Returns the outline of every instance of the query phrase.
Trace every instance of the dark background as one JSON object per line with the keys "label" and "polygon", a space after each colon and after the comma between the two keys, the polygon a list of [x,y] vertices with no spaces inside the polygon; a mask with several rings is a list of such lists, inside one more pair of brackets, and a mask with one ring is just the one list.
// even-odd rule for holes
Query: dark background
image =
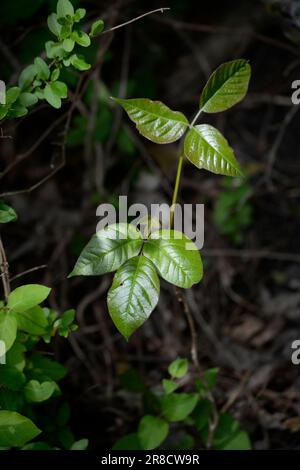
{"label": "dark background", "polygon": [[[96,208],[100,202],[117,202],[118,194],[129,194],[129,201],[168,202],[176,170],[177,150],[173,145],[159,147],[146,142],[136,133],[126,116],[108,100],[109,95],[158,99],[191,117],[196,111],[201,90],[212,71],[222,62],[242,57],[251,61],[252,73],[249,93],[244,101],[226,112],[205,117],[225,134],[247,176],[245,181],[230,180],[185,165],[180,201],[205,204],[205,245],[202,253],[206,271],[202,283],[187,292],[186,298],[196,321],[200,359],[202,367],[221,367],[216,396],[221,406],[237,389],[237,396],[231,411],[249,432],[255,449],[300,448],[300,427],[299,368],[291,363],[291,342],[300,338],[300,268],[299,237],[300,219],[299,200],[300,194],[299,123],[298,107],[291,104],[291,81],[300,78],[300,9],[298,2],[288,1],[119,1],[72,2],[88,9],[87,23],[98,17],[103,18],[109,28],[158,7],[171,6],[171,12],[158,13],[97,39],[86,55],[98,67],[95,74],[85,76],[86,90],[73,113],[64,167],[55,173],[61,158],[60,143],[70,99],[58,112],[43,104],[24,119],[4,124],[1,142],[0,173],[26,151],[26,157],[0,178],[0,194],[25,189],[20,195],[4,196],[16,209],[20,219],[2,230],[12,276],[36,266],[48,265],[12,283],[39,282],[53,287],[50,303],[56,309],[76,308],[79,330],[66,342],[58,338],[49,352],[66,365],[69,373],[61,388],[71,405],[74,432],[90,439],[91,447],[109,447],[117,438],[134,429],[141,413],[141,404],[137,395],[125,389],[120,380],[122,371],[134,367],[149,385],[157,384],[165,374],[168,363],[178,355],[189,356],[190,337],[186,321],[169,284],[162,283],[160,303],[151,317],[127,344],[117,332],[108,315],[105,296],[112,277],[66,279],[81,249],[94,232],[97,223]],[[14,85],[22,68],[43,51],[43,43],[51,38],[46,29],[46,16],[55,9],[56,0],[2,0],[0,7],[0,78]],[[74,93],[78,81],[78,74],[65,77]],[[48,175],[53,175],[36,189],[31,187]],[[31,147],[42,136],[38,148]]]}

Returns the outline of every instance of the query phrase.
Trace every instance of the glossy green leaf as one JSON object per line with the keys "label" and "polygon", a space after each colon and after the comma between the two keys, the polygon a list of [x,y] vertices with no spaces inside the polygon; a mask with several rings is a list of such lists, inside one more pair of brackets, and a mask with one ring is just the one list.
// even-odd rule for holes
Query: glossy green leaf
{"label": "glossy green leaf", "polygon": [[243,99],[247,92],[251,71],[250,66],[246,60],[241,59],[225,63],[218,67],[212,75],[203,90],[200,101],[200,107],[202,111],[209,113],[214,113],[226,110],[234,105]]}
{"label": "glossy green leaf", "polygon": [[37,284],[27,284],[17,288],[11,292],[8,298],[8,306],[12,311],[17,312],[24,312],[29,309],[41,303],[47,298],[50,293],[51,289],[45,286]]}
{"label": "glossy green leaf", "polygon": [[83,250],[74,268],[69,277],[77,275],[99,275],[117,270],[124,262],[138,254],[142,246],[143,241],[140,232],[134,226],[124,223],[119,224],[114,224],[109,226],[95,234]]}
{"label": "glossy green leaf", "polygon": [[57,18],[57,14],[55,13],[53,13],[48,16],[47,23],[49,29],[55,36],[59,37],[61,32],[61,25],[58,23]]}
{"label": "glossy green leaf", "polygon": [[90,33],[89,33],[91,37],[95,36],[99,34],[103,31],[104,27],[104,21],[101,19],[99,19],[92,24]]}
{"label": "glossy green leaf", "polygon": [[8,223],[16,220],[17,219],[17,215],[13,208],[4,203],[1,199],[0,202],[0,224]]}
{"label": "glossy green leaf", "polygon": [[158,302],[160,286],[159,281],[154,265],[145,256],[136,256],[125,263],[116,273],[111,287],[109,291],[107,300],[109,313],[115,325],[122,335],[127,339],[131,336],[131,334],[145,322],[154,309]]}
{"label": "glossy green leaf", "polygon": [[30,380],[26,385],[24,388],[25,398],[26,396],[27,401],[32,402],[41,402],[49,399],[52,395],[56,388],[56,386],[55,382],[50,381],[46,381],[41,383],[36,380]]}
{"label": "glossy green leaf", "polygon": [[6,353],[11,348],[15,341],[17,332],[17,322],[13,315],[12,316],[11,312],[7,312],[4,310],[0,310],[0,341],[4,341]]}
{"label": "glossy green leaf", "polygon": [[53,90],[53,84],[56,82],[52,82],[54,83],[47,84],[44,90],[44,96],[47,102],[52,106],[57,109],[59,109],[61,106],[61,99],[59,95]]}
{"label": "glossy green leaf", "polygon": [[200,254],[195,244],[183,234],[177,231],[171,230],[161,230],[152,233],[144,246],[143,251],[144,255],[148,257],[155,265],[163,279],[179,287],[188,288],[197,283],[202,279],[203,273],[203,269]]}
{"label": "glossy green leaf", "polygon": [[172,393],[162,397],[161,406],[163,416],[170,422],[182,421],[183,420],[192,413],[198,401],[198,394],[176,393]]}
{"label": "glossy green leaf", "polygon": [[20,312],[16,312],[14,315],[17,321],[18,329],[30,334],[39,336],[45,334],[49,325],[48,326],[48,321],[44,313],[42,307],[36,306],[24,311]]}
{"label": "glossy green leaf", "polygon": [[135,123],[138,130],[144,137],[156,143],[165,144],[173,142],[179,139],[183,134],[188,126],[188,122],[186,118],[182,113],[173,111],[161,102],[157,101],[152,101],[148,99],[128,99],[112,98],[124,108],[131,120]]}
{"label": "glossy green leaf", "polygon": [[239,176],[243,175],[238,163],[235,158],[233,150],[229,145],[225,138],[217,129],[210,125],[206,124],[198,125],[189,130],[184,143],[184,152],[187,158],[197,167],[201,169],[203,168],[214,173],[230,176]]}
{"label": "glossy green leaf", "polygon": [[74,9],[72,3],[68,0],[58,0],[57,7],[57,14],[58,18],[62,18],[67,16],[68,15],[73,16],[74,14]]}
{"label": "glossy green leaf", "polygon": [[168,371],[171,376],[175,378],[182,378],[188,371],[188,363],[187,359],[182,358],[178,358],[170,364],[168,368]]}
{"label": "glossy green leaf", "polygon": [[83,31],[76,30],[74,30],[71,36],[74,41],[78,44],[83,47],[87,47],[90,46],[91,42],[89,35]]}
{"label": "glossy green leaf", "polygon": [[158,417],[150,415],[145,415],[141,420],[138,427],[138,437],[142,450],[152,450],[156,448],[164,441],[168,434],[169,428],[168,423],[164,420]]}
{"label": "glossy green leaf", "polygon": [[30,419],[15,412],[8,411],[4,410],[0,411],[0,446],[11,447],[21,447],[29,441],[36,437],[41,432]]}

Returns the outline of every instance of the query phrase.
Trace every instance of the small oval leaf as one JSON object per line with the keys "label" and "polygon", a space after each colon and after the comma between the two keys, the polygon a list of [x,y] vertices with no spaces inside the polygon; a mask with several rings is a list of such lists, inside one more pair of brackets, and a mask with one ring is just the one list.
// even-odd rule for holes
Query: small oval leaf
{"label": "small oval leaf", "polygon": [[154,265],[150,260],[143,256],[137,256],[127,261],[117,272],[114,277],[113,283],[108,293],[108,307],[109,313],[115,325],[122,335],[127,339],[131,336],[131,334],[145,322],[154,309],[158,302],[160,287],[159,280]]}
{"label": "small oval leaf", "polygon": [[180,232],[172,230],[161,230],[153,233],[145,244],[143,250],[144,255],[150,259],[155,265],[163,279],[179,287],[188,288],[201,280],[203,273],[203,269],[200,254],[196,246],[190,239]]}
{"label": "small oval leaf", "polygon": [[124,108],[131,120],[135,123],[138,130],[143,136],[156,143],[165,144],[173,142],[179,139],[183,134],[188,126],[188,122],[185,116],[181,112],[173,111],[161,102],[147,99],[127,99],[112,98]]}
{"label": "small oval leaf", "polygon": [[164,441],[168,434],[169,428],[168,423],[164,420],[158,417],[150,415],[145,415],[141,420],[138,427],[138,435],[139,441],[143,450],[152,450],[156,448]]}
{"label": "small oval leaf", "polygon": [[243,59],[226,62],[218,67],[209,79],[203,90],[200,101],[200,107],[202,111],[209,113],[214,113],[226,110],[234,105],[243,99],[247,92],[251,73],[251,68],[247,61]]}
{"label": "small oval leaf", "polygon": [[229,145],[225,138],[217,129],[210,125],[204,124],[191,128],[186,137],[184,144],[184,152],[187,158],[197,167],[201,169],[203,168],[214,173],[230,176],[244,176],[235,158],[233,150]]}

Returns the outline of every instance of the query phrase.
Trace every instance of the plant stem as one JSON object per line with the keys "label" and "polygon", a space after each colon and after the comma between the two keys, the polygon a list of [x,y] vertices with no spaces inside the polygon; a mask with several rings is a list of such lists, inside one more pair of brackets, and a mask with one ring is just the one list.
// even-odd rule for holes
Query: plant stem
{"label": "plant stem", "polygon": [[181,153],[179,159],[177,168],[177,172],[176,176],[175,185],[173,193],[171,209],[170,214],[170,228],[172,228],[174,219],[175,205],[177,200],[179,187],[181,174],[183,161],[184,157],[183,153]]}
{"label": "plant stem", "polygon": [[190,125],[190,127],[193,127],[196,122],[198,119],[202,111],[200,108],[199,110],[193,119]]}
{"label": "plant stem", "polygon": [[8,297],[10,293],[10,285],[8,267],[8,263],[7,261],[5,252],[1,237],[1,234],[0,236],[0,271],[3,285],[5,300],[7,301]]}

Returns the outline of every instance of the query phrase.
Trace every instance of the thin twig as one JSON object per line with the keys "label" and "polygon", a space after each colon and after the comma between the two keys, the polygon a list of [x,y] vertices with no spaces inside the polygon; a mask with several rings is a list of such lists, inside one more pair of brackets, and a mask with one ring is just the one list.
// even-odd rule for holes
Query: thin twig
{"label": "thin twig", "polygon": [[2,240],[1,235],[0,236],[0,269],[3,286],[5,299],[7,301],[8,297],[10,293],[10,282],[9,277],[8,264],[5,251]]}
{"label": "thin twig", "polygon": [[116,30],[123,27],[128,25],[141,19],[149,15],[151,15],[158,12],[165,13],[163,12],[171,9],[168,7],[163,7],[145,13],[139,16],[132,19],[121,24],[105,30],[101,33],[102,35]]}
{"label": "thin twig", "polygon": [[16,279],[28,274],[36,271],[42,269],[46,268],[48,266],[45,264],[43,265],[35,266],[35,267],[28,269],[11,277],[10,280],[10,281],[14,281]]}

